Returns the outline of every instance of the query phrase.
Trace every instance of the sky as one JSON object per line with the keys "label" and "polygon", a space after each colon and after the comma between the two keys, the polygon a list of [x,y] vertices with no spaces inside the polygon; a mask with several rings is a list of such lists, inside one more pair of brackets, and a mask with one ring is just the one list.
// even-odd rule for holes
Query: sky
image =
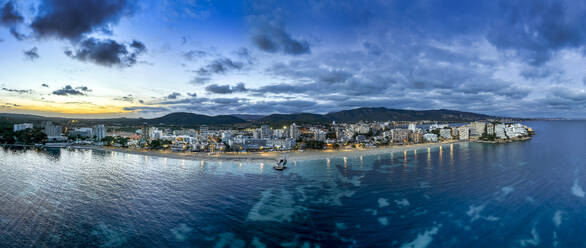
{"label": "sky", "polygon": [[417,110],[448,109],[511,117],[543,117],[586,118],[586,2],[557,0],[446,0],[298,1],[111,0],[0,0],[0,112],[84,118],[137,117],[151,118],[174,112],[189,112],[212,115],[229,114],[324,113],[361,107],[380,107]]}

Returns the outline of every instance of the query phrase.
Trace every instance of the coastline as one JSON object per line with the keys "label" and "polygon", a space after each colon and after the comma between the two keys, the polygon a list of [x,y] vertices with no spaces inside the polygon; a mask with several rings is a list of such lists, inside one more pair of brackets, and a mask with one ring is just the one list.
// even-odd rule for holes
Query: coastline
{"label": "coastline", "polygon": [[252,162],[273,162],[283,155],[286,154],[288,160],[293,161],[324,159],[333,157],[356,156],[383,154],[393,152],[399,152],[431,148],[435,148],[446,145],[474,142],[475,141],[450,141],[444,142],[419,144],[399,145],[358,149],[360,148],[321,151],[321,150],[294,151],[280,152],[259,152],[237,153],[215,153],[217,154],[208,153],[178,152],[166,151],[157,151],[142,149],[112,148],[110,147],[71,147],[75,149],[90,149],[100,151],[106,151],[140,155],[179,159],[198,160],[229,161]]}

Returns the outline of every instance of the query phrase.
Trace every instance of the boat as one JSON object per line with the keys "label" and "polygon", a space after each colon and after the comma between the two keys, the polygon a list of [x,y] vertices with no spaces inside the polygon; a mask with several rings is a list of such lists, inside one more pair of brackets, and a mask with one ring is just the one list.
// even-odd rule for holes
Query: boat
{"label": "boat", "polygon": [[280,160],[276,162],[275,166],[273,168],[277,170],[284,170],[286,168],[287,160],[285,155],[283,155],[283,156]]}

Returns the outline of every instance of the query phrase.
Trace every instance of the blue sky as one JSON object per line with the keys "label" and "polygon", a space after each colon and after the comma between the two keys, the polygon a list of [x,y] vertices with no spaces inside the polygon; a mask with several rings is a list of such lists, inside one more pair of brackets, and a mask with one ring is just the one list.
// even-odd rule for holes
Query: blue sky
{"label": "blue sky", "polygon": [[445,1],[423,0],[397,1],[201,1],[191,0],[132,1],[116,0],[0,0],[0,111],[74,117],[151,117],[179,111],[207,114],[261,114],[307,112],[322,113],[359,107],[381,107],[407,109],[451,109],[495,115],[527,117],[563,117],[586,118],[586,49],[586,3],[579,1],[554,1],[538,0],[516,1]]}

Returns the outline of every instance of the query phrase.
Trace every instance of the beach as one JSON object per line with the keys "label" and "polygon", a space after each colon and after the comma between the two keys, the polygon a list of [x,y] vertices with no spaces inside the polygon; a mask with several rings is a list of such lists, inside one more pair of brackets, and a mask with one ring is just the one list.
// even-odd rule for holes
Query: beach
{"label": "beach", "polygon": [[417,144],[387,146],[370,148],[359,148],[331,150],[317,150],[270,152],[234,152],[212,153],[187,152],[162,151],[143,149],[113,148],[114,147],[72,147],[75,148],[89,148],[100,151],[106,151],[162,157],[179,159],[200,160],[218,160],[231,161],[254,162],[273,162],[285,154],[288,160],[293,161],[312,160],[329,158],[334,157],[347,157],[382,154],[395,152],[399,152],[438,147],[458,143],[466,143],[471,141],[450,141],[446,142]]}

